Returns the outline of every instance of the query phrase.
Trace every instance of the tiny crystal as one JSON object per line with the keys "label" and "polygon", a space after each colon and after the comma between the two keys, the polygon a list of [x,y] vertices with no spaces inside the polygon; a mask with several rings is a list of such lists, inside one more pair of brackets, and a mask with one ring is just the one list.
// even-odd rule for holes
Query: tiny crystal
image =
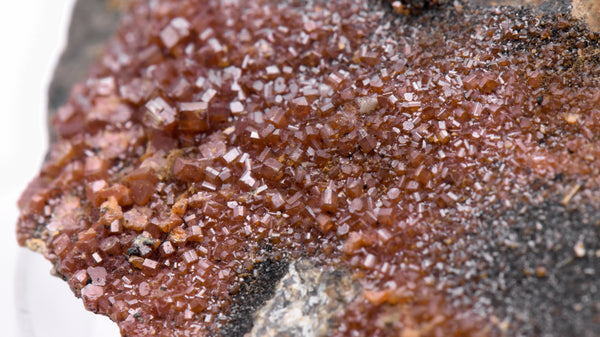
{"label": "tiny crystal", "polygon": [[176,121],[176,112],[162,97],[157,97],[145,104],[147,113],[146,113],[144,121],[147,126],[153,128],[157,129],[168,128],[172,127]]}

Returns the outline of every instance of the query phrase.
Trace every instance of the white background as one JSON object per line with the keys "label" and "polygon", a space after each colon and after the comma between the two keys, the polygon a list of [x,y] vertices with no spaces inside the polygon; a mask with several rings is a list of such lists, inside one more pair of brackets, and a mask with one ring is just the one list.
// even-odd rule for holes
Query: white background
{"label": "white background", "polygon": [[73,0],[26,0],[14,1],[2,0],[0,4],[0,248],[0,291],[2,295],[0,302],[0,335],[24,337],[118,336],[118,329],[104,317],[97,317],[85,311],[80,301],[75,300],[67,284],[49,274],[51,265],[38,255],[17,247],[15,236],[15,225],[18,214],[16,202],[21,192],[38,171],[46,149],[45,110],[47,99],[47,86],[60,52],[64,46]]}

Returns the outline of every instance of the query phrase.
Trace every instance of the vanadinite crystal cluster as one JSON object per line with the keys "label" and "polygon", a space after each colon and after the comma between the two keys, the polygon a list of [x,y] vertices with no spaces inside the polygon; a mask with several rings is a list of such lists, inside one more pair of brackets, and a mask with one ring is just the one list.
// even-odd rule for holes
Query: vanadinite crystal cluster
{"label": "vanadinite crystal cluster", "polygon": [[56,137],[43,168],[21,197],[18,243],[43,252],[88,310],[108,316],[119,325],[123,336],[216,336],[246,332],[230,328],[232,308],[245,305],[243,293],[257,284],[265,265],[286,265],[300,260],[338,271],[359,288],[348,304],[327,319],[327,336],[468,336],[600,334],[600,218],[598,193],[600,162],[600,50],[598,35],[568,15],[534,14],[531,10],[508,7],[479,7],[465,2],[346,0],[327,1],[133,0],[118,32],[84,81],[74,87],[68,101],[51,120]]}

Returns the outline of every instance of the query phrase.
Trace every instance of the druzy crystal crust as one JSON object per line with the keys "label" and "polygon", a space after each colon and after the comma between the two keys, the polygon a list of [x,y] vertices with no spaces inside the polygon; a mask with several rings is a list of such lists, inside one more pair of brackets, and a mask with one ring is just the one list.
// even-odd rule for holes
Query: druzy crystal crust
{"label": "druzy crystal crust", "polygon": [[[133,1],[119,31],[85,81],[74,87],[69,100],[51,121],[57,135],[44,167],[20,199],[21,214],[17,231],[19,243],[42,251],[89,310],[109,316],[126,336],[190,336],[219,335],[230,320],[229,312],[256,265],[309,259],[329,268],[348,270],[361,289],[355,299],[331,319],[331,336],[435,336],[500,335],[521,329],[546,329],[513,318],[501,299],[507,285],[490,273],[502,259],[488,252],[486,224],[494,222],[494,231],[513,226],[510,216],[519,205],[538,204],[555,197],[566,207],[581,199],[597,200],[599,146],[596,135],[600,132],[598,38],[581,23],[566,16],[539,17],[524,9],[475,8],[458,2],[422,1],[215,1]],[[598,263],[600,247],[591,234],[568,248],[573,258]],[[523,267],[524,277],[546,278],[555,271],[542,260]],[[507,235],[501,246],[513,247],[517,240]],[[547,238],[545,245],[550,251],[559,238]]]}

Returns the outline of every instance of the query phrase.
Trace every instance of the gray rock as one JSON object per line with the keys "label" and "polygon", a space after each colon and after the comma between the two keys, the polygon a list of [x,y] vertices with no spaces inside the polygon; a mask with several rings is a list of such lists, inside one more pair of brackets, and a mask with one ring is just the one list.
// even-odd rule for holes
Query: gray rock
{"label": "gray rock", "polygon": [[253,330],[246,336],[255,337],[263,336],[273,337],[294,336],[313,337],[329,335],[333,317],[360,294],[361,287],[354,281],[348,272],[329,268],[325,269],[308,260],[300,260],[290,264],[287,274],[282,278],[277,287],[274,296],[256,313]]}

